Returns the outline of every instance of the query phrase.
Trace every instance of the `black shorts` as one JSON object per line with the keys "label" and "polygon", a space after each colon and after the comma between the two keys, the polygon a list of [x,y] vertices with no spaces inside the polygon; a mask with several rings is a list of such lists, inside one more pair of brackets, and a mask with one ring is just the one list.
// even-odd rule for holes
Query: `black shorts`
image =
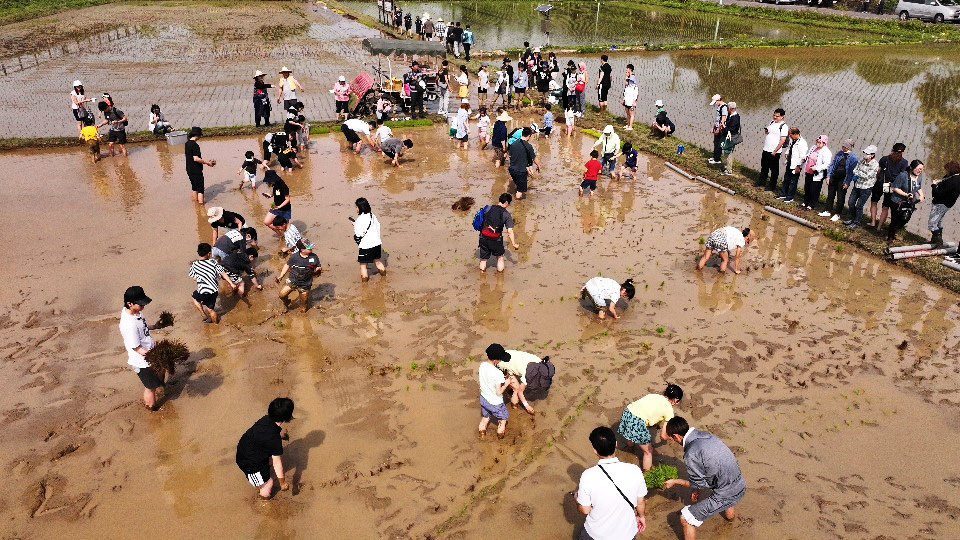
{"label": "black shorts", "polygon": [[609,86],[600,85],[598,92],[598,97],[600,102],[606,102],[608,98],[608,95],[610,88]]}
{"label": "black shorts", "polygon": [[268,461],[257,470],[253,471],[249,471],[241,469],[246,477],[248,482],[255,488],[259,488],[271,480],[271,471],[270,462]]}
{"label": "black shorts", "polygon": [[590,189],[588,190],[595,191],[597,188],[597,180],[590,180],[584,179],[581,184],[581,188],[585,190]]}
{"label": "black shorts", "polygon": [[515,88],[514,91],[514,93],[519,94],[525,94],[526,90],[526,88]]}
{"label": "black shorts", "polygon": [[526,170],[520,171],[516,171],[513,169],[507,169],[516,187],[518,192],[523,193],[527,192],[528,184],[528,173]]}
{"label": "black shorts", "polygon": [[[82,109],[78,108],[76,109],[72,109],[73,115],[75,119],[79,122],[83,120],[86,116],[86,112],[81,113]],[[83,116],[80,115],[83,114]]]}
{"label": "black shorts", "polygon": [[480,236],[479,243],[479,249],[478,258],[481,260],[488,260],[491,256],[500,257],[505,254],[505,247],[502,238],[498,239],[493,239],[482,236]]}
{"label": "black shorts", "polygon": [[540,129],[541,133],[542,133],[549,136],[552,132],[552,126],[546,126],[548,127],[543,127]]}
{"label": "black shorts", "polygon": [[884,193],[882,199],[882,207],[890,209],[891,208],[896,208],[897,205],[893,202],[890,193]]}
{"label": "black shorts", "polygon": [[478,94],[486,94],[488,93],[488,89],[486,88],[478,88],[477,91]]}
{"label": "black shorts", "polygon": [[151,390],[156,390],[156,389],[164,386],[164,384],[160,378],[156,374],[153,369],[148,367],[149,368],[140,368],[137,372],[138,377],[145,388]]}
{"label": "black shorts", "polygon": [[341,125],[341,130],[344,135],[349,143],[354,144],[360,142],[361,140],[358,134],[344,124],[345,125]]}
{"label": "black shorts", "polygon": [[198,291],[194,291],[192,298],[203,306],[208,308],[214,311],[218,295],[218,292],[206,293],[201,293]]}
{"label": "black shorts", "polygon": [[384,155],[389,158],[392,159],[396,157],[395,152],[388,150],[383,150]]}
{"label": "black shorts", "polygon": [[871,202],[875,203],[879,202],[884,195],[883,192],[883,181],[875,183],[871,190]]}
{"label": "black shorts", "polygon": [[433,36],[433,33],[425,33],[423,34],[426,39],[427,40],[431,40]]}
{"label": "black shorts", "polygon": [[466,134],[462,137],[456,137],[457,140],[461,142],[467,142],[468,140],[469,134]]}
{"label": "black shorts", "polygon": [[112,130],[108,130],[108,142],[112,143],[123,144],[127,144],[127,134],[125,130],[120,131]]}
{"label": "black shorts", "polygon": [[382,258],[382,244],[371,248],[366,249],[362,248],[359,249],[358,258],[358,262],[362,264],[371,263]]}
{"label": "black shorts", "polygon": [[204,192],[204,178],[202,173],[196,174],[187,174],[190,182],[191,188],[193,192],[203,194]]}
{"label": "black shorts", "polygon": [[349,101],[336,101],[336,113],[349,113]]}

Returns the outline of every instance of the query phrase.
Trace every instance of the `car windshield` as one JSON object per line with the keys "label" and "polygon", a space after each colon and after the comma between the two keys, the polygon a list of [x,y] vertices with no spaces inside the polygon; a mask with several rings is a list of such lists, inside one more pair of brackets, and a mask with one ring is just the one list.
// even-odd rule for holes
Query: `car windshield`
{"label": "car windshield", "polygon": [[955,6],[959,4],[953,0],[939,0],[939,4],[943,6]]}

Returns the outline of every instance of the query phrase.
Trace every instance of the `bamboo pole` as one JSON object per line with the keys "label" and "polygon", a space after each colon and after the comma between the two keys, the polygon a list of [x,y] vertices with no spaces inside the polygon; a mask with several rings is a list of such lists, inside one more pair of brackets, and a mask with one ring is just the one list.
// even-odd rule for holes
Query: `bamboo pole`
{"label": "bamboo pole", "polygon": [[764,210],[765,210],[776,215],[795,222],[802,225],[806,226],[815,230],[819,230],[819,226],[803,218],[793,215],[789,213],[770,206],[764,206]]}

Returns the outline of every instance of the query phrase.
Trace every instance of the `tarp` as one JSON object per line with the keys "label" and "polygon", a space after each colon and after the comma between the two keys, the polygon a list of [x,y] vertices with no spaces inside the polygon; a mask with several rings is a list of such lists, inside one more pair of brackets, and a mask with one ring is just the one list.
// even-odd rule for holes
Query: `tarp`
{"label": "tarp", "polygon": [[443,57],[446,52],[445,46],[441,42],[393,39],[366,38],[362,42],[364,49],[373,54],[381,55],[404,54],[411,54]]}
{"label": "tarp", "polygon": [[351,82],[351,89],[354,94],[361,98],[373,87],[374,81],[372,75],[365,73],[361,73]]}

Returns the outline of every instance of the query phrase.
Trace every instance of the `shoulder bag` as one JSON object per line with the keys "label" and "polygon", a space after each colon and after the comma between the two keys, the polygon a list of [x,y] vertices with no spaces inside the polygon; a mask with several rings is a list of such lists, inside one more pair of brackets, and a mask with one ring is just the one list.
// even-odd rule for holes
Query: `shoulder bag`
{"label": "shoulder bag", "polygon": [[634,503],[630,501],[628,497],[623,493],[613,480],[612,478],[602,466],[598,462],[598,466],[603,473],[604,473],[614,486],[622,497],[636,513],[636,507]]}
{"label": "shoulder bag", "polygon": [[358,236],[354,235],[353,238],[355,241],[355,243],[359,245],[362,240],[370,230],[374,218],[372,214],[370,216],[370,220],[367,228],[362,236]]}

